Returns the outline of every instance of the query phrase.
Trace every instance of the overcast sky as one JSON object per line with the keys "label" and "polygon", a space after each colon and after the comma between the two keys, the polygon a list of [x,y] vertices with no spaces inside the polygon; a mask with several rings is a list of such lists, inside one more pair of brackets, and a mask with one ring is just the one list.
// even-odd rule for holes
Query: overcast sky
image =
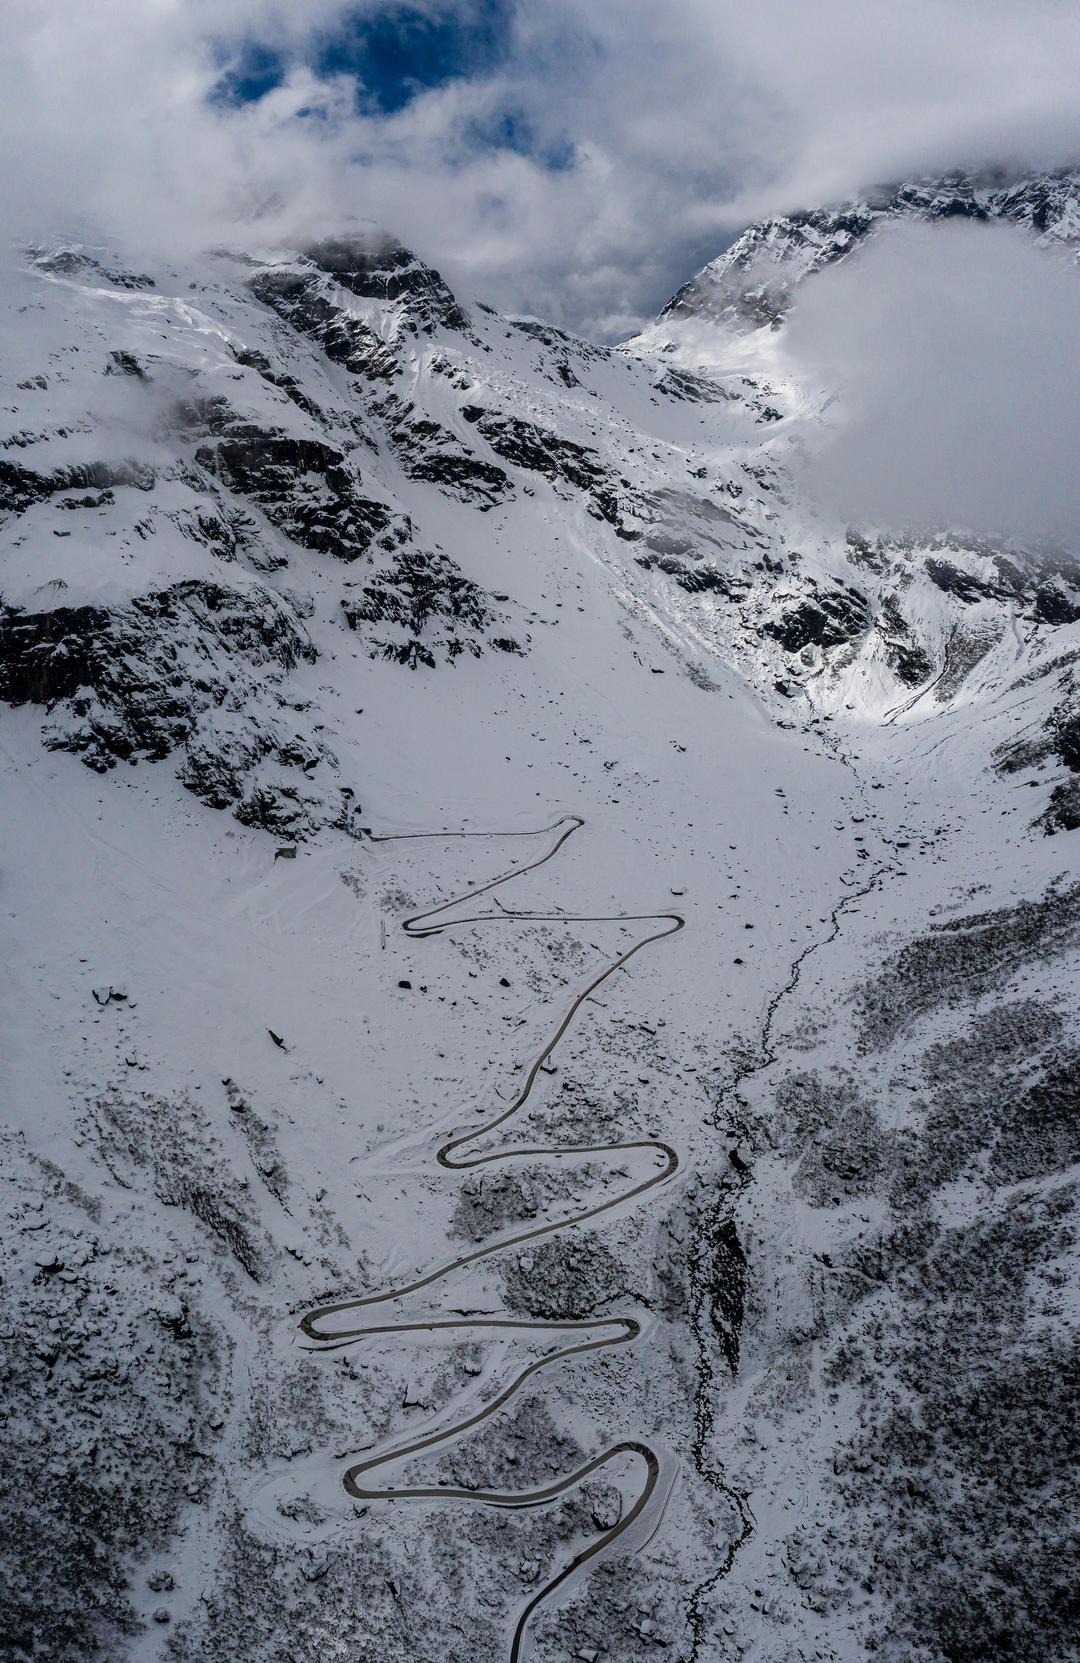
{"label": "overcast sky", "polygon": [[0,209],[10,232],[34,236],[96,222],[142,246],[297,237],[364,217],[384,223],[444,270],[460,291],[610,338],[655,312],[670,291],[751,219],[915,172],[989,160],[1047,165],[1080,158],[1080,7],[1071,0],[571,0],[421,0],[408,7],[361,0],[6,0],[0,80],[0,125],[5,163]]}

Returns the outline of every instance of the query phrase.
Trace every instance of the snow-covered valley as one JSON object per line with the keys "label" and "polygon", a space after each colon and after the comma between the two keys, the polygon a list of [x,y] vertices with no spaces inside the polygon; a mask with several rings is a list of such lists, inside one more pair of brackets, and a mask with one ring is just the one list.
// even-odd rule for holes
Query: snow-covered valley
{"label": "snow-covered valley", "polygon": [[[5,997],[5,1627],[14,1657],[212,1663],[681,1659],[1065,1660],[1077,1654],[1069,1517],[1075,1444],[1080,738],[1080,593],[1074,551],[945,530],[905,539],[809,513],[794,479],[823,407],[786,361],[774,271],[813,282],[808,236],[840,259],[879,219],[847,210],[750,232],[637,339],[612,350],[457,299],[420,259],[368,232],[297,251],[218,252],[185,269],[104,247],[46,244],[9,260],[2,339],[0,665]],[[1010,192],[954,182],[897,193],[890,215],[969,201],[1065,248],[1080,239],[1080,178],[1069,173]]]}

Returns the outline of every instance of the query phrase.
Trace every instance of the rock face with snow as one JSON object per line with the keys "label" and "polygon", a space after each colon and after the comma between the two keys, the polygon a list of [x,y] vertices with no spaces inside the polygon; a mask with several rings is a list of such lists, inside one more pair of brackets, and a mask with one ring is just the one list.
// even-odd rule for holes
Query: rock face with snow
{"label": "rock face with snow", "polygon": [[[209,282],[188,278],[185,296],[165,297],[157,279],[130,276],[81,249],[32,255],[25,275],[38,280],[37,329],[21,327],[16,351],[44,367],[18,378],[0,470],[2,533],[13,556],[4,579],[0,696],[48,709],[47,744],[77,752],[94,769],[180,754],[179,778],[213,807],[233,807],[241,821],[301,836],[342,815],[335,756],[308,701],[289,696],[289,671],[320,656],[308,623],[319,607],[362,637],[367,651],[425,666],[492,645],[516,652],[520,643],[497,631],[499,612],[445,552],[418,545],[410,518],[378,478],[379,433],[408,479],[431,479],[453,495],[486,501],[509,489],[504,472],[449,442],[435,424],[408,420],[409,407],[387,388],[407,375],[408,343],[433,330],[462,331],[467,321],[439,278],[395,244],[340,239],[284,262],[219,257]],[[211,296],[208,312],[193,304],[190,291]],[[143,301],[117,313],[117,293]],[[359,562],[362,578],[343,575]]]}
{"label": "rock face with snow", "polygon": [[[790,294],[896,218],[997,217],[1063,245],[1080,237],[1080,174],[1015,182],[951,177],[756,226],[680,291],[653,327],[616,350],[455,297],[437,273],[386,235],[347,233],[301,249],[217,251],[181,267],[152,253],[43,240],[9,260],[0,325],[0,679],[9,1076],[0,1321],[5,1336],[4,1629],[17,1659],[272,1663],[281,1657],[503,1663],[522,1614],[533,1659],[794,1659],[1066,1663],[1078,1653],[1066,1547],[1075,1431],[1080,895],[1080,593],[1075,550],[944,527],[903,535],[815,518],[800,500],[793,458],[814,419],[782,350]],[[456,1500],[356,1500],[341,1477],[374,1450],[406,1450],[386,1485],[457,1489]],[[321,1355],[303,1313],[418,1282]],[[448,1136],[500,1117],[526,1080],[531,1094],[464,1178],[434,1160]],[[594,979],[675,907],[686,921],[601,985]],[[535,1507],[490,1507],[490,1490],[542,1492]],[[621,1440],[622,1454],[563,1490],[560,1481]],[[641,1518],[644,1446],[656,1468]]]}
{"label": "rock face with snow", "polygon": [[723,255],[712,261],[677,291],[664,309],[663,317],[699,317],[744,329],[779,326],[800,283],[817,272],[851,254],[887,224],[902,220],[932,223],[952,218],[978,222],[999,221],[1017,225],[1045,244],[1080,245],[1080,175],[1074,167],[1032,179],[1011,182],[1002,176],[962,173],[907,183],[868,194],[836,207],[811,209],[771,219],[746,230]]}

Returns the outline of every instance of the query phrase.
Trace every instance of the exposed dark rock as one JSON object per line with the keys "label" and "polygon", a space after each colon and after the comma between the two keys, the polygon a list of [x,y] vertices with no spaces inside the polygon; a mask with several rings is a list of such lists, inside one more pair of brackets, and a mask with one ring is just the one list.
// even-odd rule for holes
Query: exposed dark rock
{"label": "exposed dark rock", "polygon": [[949,561],[931,557],[925,561],[925,570],[938,589],[968,604],[1000,597],[1003,592],[1002,584],[989,582],[957,567]]}
{"label": "exposed dark rock", "polygon": [[401,303],[410,326],[428,329],[437,325],[455,330],[467,329],[469,321],[439,274],[390,236],[327,238],[305,250],[312,263],[358,297]]}
{"label": "exposed dark rock", "polygon": [[330,782],[319,788],[308,783],[321,763],[331,773],[337,768],[334,755],[318,742],[295,731],[293,723],[272,720],[263,725],[253,723],[222,727],[210,721],[187,743],[177,777],[196,797],[217,809],[230,809],[240,823],[283,836],[304,839],[328,822],[350,831],[347,807]]}
{"label": "exposed dark rock", "polygon": [[50,254],[38,254],[33,263],[38,269],[51,275],[67,277],[89,277],[96,282],[103,280],[118,288],[130,290],[143,290],[155,287],[154,279],[145,274],[132,273],[121,268],[109,267],[91,256],[77,250],[63,250]]}
{"label": "exposed dark rock", "polygon": [[534,318],[509,317],[504,319],[510,328],[534,339],[551,351],[562,354],[571,353],[586,362],[610,357],[610,349],[600,346],[565,331],[551,324]]}
{"label": "exposed dark rock", "polygon": [[145,366],[132,352],[119,349],[109,353],[105,374],[130,376],[143,381],[151,379]]}
{"label": "exposed dark rock", "polygon": [[195,460],[229,489],[250,498],[282,532],[305,548],[353,562],[377,540],[386,548],[407,536],[406,522],[383,503],[362,495],[345,453],[321,441],[260,433],[241,438],[224,439],[215,446],[200,446]]}
{"label": "exposed dark rock", "polygon": [[[1077,582],[1075,563],[1067,551],[1045,544],[1023,545],[996,538],[946,530],[903,536],[868,537],[852,529],[847,536],[849,560],[882,576],[891,572],[899,588],[883,602],[879,626],[888,639],[908,629],[902,610],[902,595],[913,574],[921,570],[939,590],[964,607],[985,603],[1020,606],[1034,622],[1058,624],[1075,621],[1080,615],[1080,586]],[[959,665],[964,643],[977,639],[995,640],[997,633],[989,619],[982,624],[959,626],[954,636],[953,666]],[[914,685],[933,672],[928,657],[925,675],[913,675],[914,666],[901,662],[906,655],[892,641],[889,646],[890,658],[901,677]],[[945,683],[951,683],[947,664]]]}
{"label": "exposed dark rock", "polygon": [[291,401],[315,420],[321,419],[322,413],[319,408],[303,390],[296,378],[281,370],[275,370],[266,355],[254,349],[236,349],[235,354],[237,363],[244,367],[254,369],[265,381],[284,392]]}
{"label": "exposed dark rock", "polygon": [[[1055,755],[1073,774],[1080,773],[1080,701],[1071,667],[1071,656],[1067,656],[1056,665],[1045,666],[1044,674],[1064,663],[1070,666],[1062,684],[1066,696],[1055,706],[1044,724],[999,747],[994,756],[994,765],[999,773],[1008,774],[1036,767]],[[1058,786],[1044,820],[1047,830],[1073,829],[1065,823],[1070,815],[1072,798],[1080,794],[1073,789],[1077,782],[1069,780]]]}
{"label": "exposed dark rock", "polygon": [[560,1212],[571,1213],[576,1196],[596,1186],[597,1172],[589,1166],[574,1169],[572,1176],[549,1167],[538,1166],[504,1173],[487,1173],[466,1178],[453,1214],[452,1231],[474,1242],[482,1241],[513,1225],[537,1219],[545,1207],[553,1204]]}
{"label": "exposed dark rock", "polygon": [[738,394],[732,392],[714,378],[696,374],[687,370],[669,365],[664,367],[654,382],[655,390],[664,396],[677,400],[701,403],[727,402],[738,399]]}
{"label": "exposed dark rock", "polygon": [[101,491],[122,487],[130,487],[143,491],[152,491],[155,481],[155,471],[146,464],[134,461],[80,463],[47,474],[0,459],[0,513],[22,514],[34,504],[66,491],[79,490]]}
{"label": "exposed dark rock", "polygon": [[918,686],[927,680],[933,674],[934,664],[928,653],[918,646],[890,640],[887,644],[888,659],[900,680],[910,687]]}
{"label": "exposed dark rock", "polygon": [[734,1220],[719,1213],[701,1221],[698,1238],[699,1259],[695,1284],[697,1294],[704,1299],[706,1312],[723,1356],[733,1378],[738,1374],[741,1336],[745,1313],[747,1286],[747,1262]]}
{"label": "exposed dark rock", "polygon": [[[331,360],[351,373],[372,381],[393,381],[403,368],[395,343],[402,331],[407,336],[439,327],[465,331],[469,322],[440,276],[391,238],[358,236],[327,239],[310,247],[303,259],[292,264],[265,268],[249,279],[253,294],[299,333],[314,341]],[[341,288],[361,298],[385,302],[392,310],[385,334],[351,312],[339,297]]]}
{"label": "exposed dark rock", "polygon": [[888,660],[900,680],[910,686],[916,686],[929,679],[933,672],[933,661],[923,647],[912,640],[910,628],[895,597],[887,596],[882,600],[878,621],[878,629],[884,641]]}
{"label": "exposed dark rock", "polygon": [[325,744],[298,726],[296,715],[272,685],[300,660],[314,660],[314,649],[292,610],[263,588],[230,589],[208,582],[188,580],[116,607],[59,608],[34,614],[0,607],[0,697],[8,702],[46,704],[51,714],[44,735],[48,748],[74,752],[100,773],[121,761],[160,760],[183,746],[179,777],[192,792],[214,807],[230,807],[242,821],[293,835],[306,836],[320,820],[340,815],[336,792],[330,808],[308,782],[318,765],[336,766]]}
{"label": "exposed dark rock", "polygon": [[717,593],[736,600],[744,598],[749,587],[748,580],[737,573],[726,573],[709,563],[689,567],[683,560],[671,555],[647,555],[638,557],[637,563],[644,569],[656,569],[671,577],[687,593]]}
{"label": "exposed dark rock", "polygon": [[393,381],[401,368],[394,350],[382,336],[365,322],[350,315],[333,299],[333,286],[326,276],[305,266],[272,267],[255,275],[249,282],[255,296],[299,333],[313,340],[332,361],[341,365],[350,373],[373,381]]}
{"label": "exposed dark rock", "polygon": [[595,451],[568,440],[525,420],[473,405],[465,405],[461,411],[465,419],[474,424],[496,453],[514,466],[536,471],[552,482],[563,482],[584,490],[592,490],[604,484],[608,476]]}
{"label": "exposed dark rock", "polygon": [[[235,591],[211,583],[188,580],[110,611],[104,607],[57,608],[32,615],[9,607],[0,610],[0,697],[13,704],[29,702],[51,705],[89,688],[124,711],[130,705],[131,744],[113,752],[114,757],[126,757],[136,751],[160,758],[186,735],[185,716],[190,713],[175,689],[185,683],[177,673],[175,644],[161,642],[166,663],[154,663],[142,684],[136,684],[124,654],[147,655],[147,638],[155,624],[176,627],[194,636],[191,649],[209,665],[214,641],[257,664],[275,663],[288,670],[301,658],[314,659],[314,648],[281,602],[264,590]],[[149,708],[156,695],[161,707]]]}
{"label": "exposed dark rock", "polygon": [[846,534],[847,559],[852,563],[882,575],[889,569],[889,557],[884,543],[879,539],[871,540],[861,532],[850,527]]}
{"label": "exposed dark rock", "polygon": [[489,506],[505,499],[512,491],[510,479],[501,468],[480,458],[460,444],[452,433],[433,420],[415,416],[409,406],[390,429],[390,440],[408,478],[433,483],[463,501]]}
{"label": "exposed dark rock", "polygon": [[1034,610],[1036,616],[1043,622],[1053,625],[1068,624],[1080,620],[1080,600],[1059,582],[1048,581],[1039,585],[1035,595]]}
{"label": "exposed dark rock", "polygon": [[1055,712],[1052,726],[1055,748],[1063,763],[1073,772],[1080,772],[1080,709],[1071,707]]}
{"label": "exposed dark rock", "polygon": [[1053,789],[1049,805],[1038,822],[1049,836],[1057,832],[1080,829],[1080,777],[1075,777],[1060,784]]}
{"label": "exposed dark rock", "polygon": [[855,639],[870,627],[872,617],[869,605],[865,598],[854,589],[838,589],[828,592],[820,591],[789,608],[777,620],[767,620],[762,626],[763,632],[775,638],[786,651],[795,653],[810,645],[827,648]]}
{"label": "exposed dark rock", "polygon": [[462,574],[459,567],[447,555],[410,549],[401,551],[394,565],[379,572],[360,587],[360,592],[341,601],[345,619],[351,629],[361,630],[365,625],[391,625],[396,633],[374,640],[372,653],[412,667],[434,667],[438,656],[450,662],[465,652],[478,657],[485,644],[507,652],[521,651],[520,645],[508,637],[484,637],[496,620],[486,592]]}
{"label": "exposed dark rock", "polygon": [[[588,512],[595,518],[609,522],[619,537],[635,541],[641,532],[625,526],[624,509],[637,507],[629,493],[627,479],[617,479],[600,461],[597,452],[525,420],[473,405],[462,408],[464,418],[475,425],[497,454],[512,465],[538,472],[552,483],[569,485],[589,494]],[[620,496],[620,485],[628,493]]]}

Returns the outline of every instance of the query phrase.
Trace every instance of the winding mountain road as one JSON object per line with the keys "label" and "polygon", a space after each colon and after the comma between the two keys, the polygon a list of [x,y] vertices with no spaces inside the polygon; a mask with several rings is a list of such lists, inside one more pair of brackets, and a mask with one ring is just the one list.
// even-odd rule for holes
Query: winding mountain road
{"label": "winding mountain road", "polygon": [[660,1458],[648,1444],[632,1437],[617,1442],[550,1485],[517,1492],[485,1491],[444,1485],[372,1488],[367,1480],[376,1471],[446,1443],[496,1414],[532,1376],[567,1358],[634,1342],[642,1325],[631,1316],[565,1321],[543,1321],[463,1317],[402,1320],[356,1327],[335,1326],[336,1318],[402,1299],[441,1280],[462,1267],[521,1244],[581,1224],[667,1182],[677,1170],[680,1158],[670,1144],[652,1139],[549,1147],[512,1146],[470,1157],[461,1150],[510,1121],[529,1101],[537,1076],[569,1028],[582,1004],[606,981],[646,947],[680,931],[686,922],[679,913],[585,915],[511,910],[498,903],[500,912],[447,917],[458,907],[488,894],[551,861],[585,822],[579,815],[566,815],[552,825],[533,832],[439,832],[368,836],[375,843],[430,839],[556,836],[552,846],[536,859],[510,868],[487,882],[404,920],[403,930],[412,939],[425,939],[452,929],[493,924],[643,923],[659,925],[611,960],[573,999],[555,1030],[532,1063],[514,1100],[492,1119],[445,1142],[435,1153],[439,1166],[456,1172],[514,1159],[581,1154],[621,1155],[650,1149],[660,1159],[658,1170],[612,1197],[559,1220],[505,1236],[433,1268],[412,1281],[349,1300],[317,1307],[303,1317],[299,1327],[318,1351],[335,1351],[369,1337],[393,1333],[498,1330],[534,1334],[592,1335],[560,1346],[528,1364],[488,1404],[453,1425],[378,1451],[349,1467],[342,1482],[353,1498],[370,1502],[449,1498],[514,1510],[548,1504],[621,1456],[637,1457],[645,1467],[645,1481],[631,1508],[570,1560],[532,1596],[519,1614],[510,1643],[509,1663],[521,1663],[528,1622],[539,1606],[580,1567],[606,1550],[642,1516],[660,1479]]}

